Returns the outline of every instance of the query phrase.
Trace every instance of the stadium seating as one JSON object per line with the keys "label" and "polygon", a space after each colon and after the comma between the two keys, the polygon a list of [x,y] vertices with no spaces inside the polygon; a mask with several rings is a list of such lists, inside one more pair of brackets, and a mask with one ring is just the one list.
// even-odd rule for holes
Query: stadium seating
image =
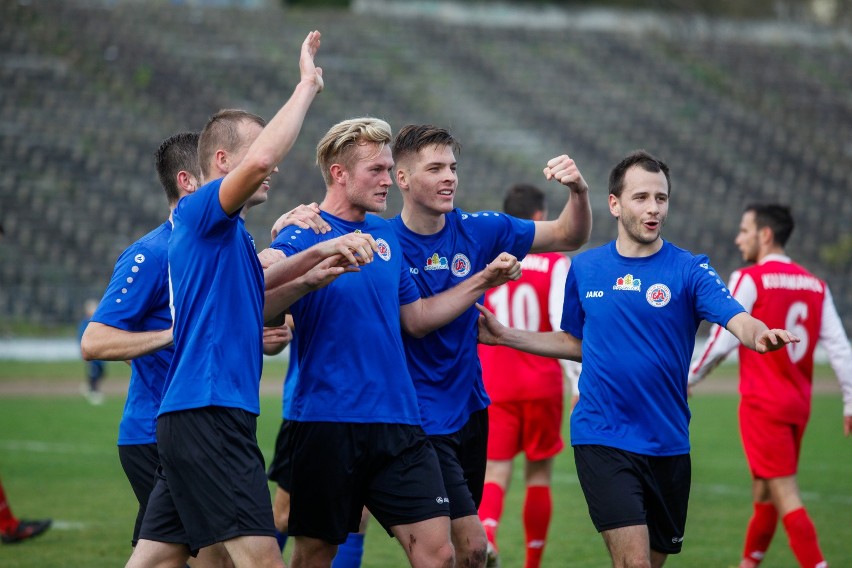
{"label": "stadium seating", "polygon": [[[742,207],[752,200],[779,200],[793,205],[799,224],[789,251],[830,283],[849,330],[852,323],[852,285],[848,284],[851,259],[827,262],[822,253],[849,235],[852,215],[852,81],[848,31],[841,41],[826,41],[817,29],[809,40],[769,43],[757,36],[721,34],[673,23],[669,32],[640,34],[618,29],[549,28],[525,29],[332,10],[284,9],[275,1],[265,7],[237,8],[187,3],[67,0],[0,3],[0,219],[7,233],[0,246],[0,334],[17,321],[55,327],[76,322],[84,299],[100,295],[120,250],[166,218],[166,203],[153,170],[153,154],[162,139],[180,130],[199,129],[210,114],[223,107],[243,107],[270,118],[298,79],[295,57],[306,31],[319,28],[324,34],[319,61],[326,71],[327,88],[313,106],[301,136],[274,183],[268,204],[251,213],[248,223],[260,248],[268,243],[268,228],[279,214],[301,202],[322,200],[322,182],[314,164],[314,142],[336,121],[356,115],[378,115],[397,127],[417,121],[449,126],[462,141],[458,206],[469,209],[499,209],[505,187],[519,180],[545,185],[540,172],[547,158],[566,152],[576,159],[591,186],[596,217],[592,245],[607,241],[614,233],[605,200],[608,169],[628,151],[641,146],[669,162],[673,173],[673,210],[664,235],[681,246],[707,253],[724,276],[741,264],[733,242]],[[564,190],[547,184],[551,215],[564,203]],[[398,210],[400,199],[393,195],[390,214]]]}

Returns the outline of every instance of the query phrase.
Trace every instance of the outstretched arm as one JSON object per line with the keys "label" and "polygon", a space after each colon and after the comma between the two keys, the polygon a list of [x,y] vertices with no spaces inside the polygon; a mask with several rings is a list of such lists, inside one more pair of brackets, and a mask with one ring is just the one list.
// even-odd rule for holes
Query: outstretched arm
{"label": "outstretched arm", "polygon": [[507,252],[503,252],[483,270],[459,284],[439,294],[401,306],[400,314],[402,327],[409,335],[419,338],[451,322],[471,306],[489,289],[500,285],[510,280],[517,280],[521,274],[521,266],[517,258]]}
{"label": "outstretched arm", "polygon": [[223,210],[230,215],[241,208],[247,199],[254,193],[288,153],[300,132],[304,118],[314,98],[323,88],[322,70],[314,65],[314,58],[320,45],[320,32],[313,31],[308,34],[302,45],[299,63],[301,79],[290,98],[269,122],[249,148],[244,158],[223,180],[219,192],[219,199]]}
{"label": "outstretched arm", "polygon": [[741,312],[729,320],[726,327],[744,346],[759,353],[766,353],[783,348],[786,344],[800,342],[799,338],[784,329],[769,329],[764,323],[745,312]]}
{"label": "outstretched arm", "polygon": [[172,329],[136,332],[127,331],[97,322],[91,322],[87,325],[81,340],[81,352],[84,360],[128,361],[146,355],[172,345],[173,341]]}
{"label": "outstretched arm", "polygon": [[588,186],[573,160],[566,155],[561,155],[550,160],[543,172],[547,180],[555,179],[570,189],[565,206],[556,220],[536,222],[535,236],[530,252],[574,251],[587,243],[591,235],[592,217],[590,202],[588,196]]}
{"label": "outstretched arm", "polygon": [[475,305],[480,312],[479,325],[479,341],[484,344],[504,346],[533,354],[551,358],[566,359],[582,362],[582,342],[571,334],[563,331],[543,332],[537,332],[514,328],[502,325],[491,311],[479,304]]}

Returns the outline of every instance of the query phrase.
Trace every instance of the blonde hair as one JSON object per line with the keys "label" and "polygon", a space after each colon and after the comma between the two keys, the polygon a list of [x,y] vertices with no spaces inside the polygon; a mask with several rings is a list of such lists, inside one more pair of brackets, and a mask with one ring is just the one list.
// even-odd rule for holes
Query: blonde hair
{"label": "blonde hair", "polygon": [[347,168],[351,168],[356,147],[372,143],[378,145],[380,150],[392,142],[392,133],[390,125],[384,120],[371,117],[360,117],[342,121],[332,126],[319,142],[316,151],[316,162],[320,169],[326,185],[331,186],[330,166],[338,162]]}

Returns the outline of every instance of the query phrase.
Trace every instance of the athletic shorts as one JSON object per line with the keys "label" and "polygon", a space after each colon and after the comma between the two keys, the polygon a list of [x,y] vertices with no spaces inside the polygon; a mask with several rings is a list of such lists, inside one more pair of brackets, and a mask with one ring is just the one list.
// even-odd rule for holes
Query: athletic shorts
{"label": "athletic shorts", "polygon": [[158,452],[156,444],[138,444],[134,445],[118,445],[118,450],[120,462],[138,502],[139,506],[132,539],[132,546],[136,547],[142,522],[149,498],[156,482],[156,471],[160,464]]}
{"label": "athletic shorts", "polygon": [[449,505],[435,451],[420,426],[378,423],[371,424],[291,421],[291,506],[289,520],[289,534],[319,539],[332,544],[342,544],[350,532],[358,532],[362,509],[365,505],[390,536],[392,527],[449,515]]}
{"label": "athletic shorts", "polygon": [[485,475],[487,446],[489,431],[489,418],[487,408],[472,414],[461,430],[453,434],[428,436],[435,450],[439,460],[444,482],[450,502],[450,516],[453,520],[467,516],[476,515],[482,499]]}
{"label": "athletic shorts", "polygon": [[172,543],[187,544],[194,556],[200,548],[241,536],[275,536],[270,494],[265,473],[263,458],[256,441],[256,415],[240,409],[212,406],[168,413],[160,416],[157,423],[157,438],[161,465],[155,487],[150,497],[140,532],[140,539]]}
{"label": "athletic shorts", "polygon": [[576,445],[574,451],[577,474],[588,505],[589,513],[596,528],[600,532],[635,525],[648,525],[651,549],[664,554],[676,554],[681,551],[685,528],[691,480],[691,462],[689,454],[673,456],[647,456],[601,445]]}
{"label": "athletic shorts", "polygon": [[289,420],[283,419],[276,440],[274,455],[267,471],[267,476],[269,480],[274,482],[284,491],[290,492],[291,458],[291,448],[292,442],[290,441],[292,426]]}
{"label": "athletic shorts", "polygon": [[746,404],[740,404],[739,413],[741,437],[746,457],[753,477],[763,479],[791,476],[797,472],[800,450],[808,419],[797,422],[785,421],[754,408]]}
{"label": "athletic shorts", "polygon": [[564,406],[564,400],[562,395],[540,399],[492,403],[488,409],[489,419],[489,428],[487,458],[491,460],[510,460],[523,451],[527,460],[538,461],[554,457],[565,447],[561,434]]}

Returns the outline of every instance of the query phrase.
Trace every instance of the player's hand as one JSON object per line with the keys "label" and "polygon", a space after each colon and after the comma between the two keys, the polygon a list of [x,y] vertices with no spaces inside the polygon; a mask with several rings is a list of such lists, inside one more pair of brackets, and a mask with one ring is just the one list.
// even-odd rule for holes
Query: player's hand
{"label": "player's hand", "polygon": [[293,336],[292,331],[288,325],[284,324],[280,326],[264,326],[263,331],[263,342],[264,346],[277,346],[283,344],[282,347],[287,345],[292,340]]}
{"label": "player's hand", "polygon": [[316,202],[307,205],[302,204],[282,215],[276,220],[271,229],[271,237],[273,241],[283,228],[289,226],[294,225],[304,229],[310,229],[316,234],[325,234],[332,229],[328,224],[320,215],[320,208]]}
{"label": "player's hand", "polygon": [[302,45],[299,64],[300,70],[301,81],[312,84],[317,89],[317,93],[321,92],[324,87],[324,82],[321,68],[315,66],[314,58],[320,46],[321,35],[319,31],[312,31],[307,36]]}
{"label": "player's hand", "polygon": [[793,343],[798,343],[800,339],[788,331],[783,329],[768,329],[761,332],[755,339],[755,350],[759,353],[765,353],[775,351],[783,348],[786,344]]}
{"label": "player's hand", "polygon": [[490,263],[486,267],[484,271],[484,275],[489,287],[494,287],[499,286],[511,280],[517,280],[522,274],[521,264],[515,256],[503,251]]}
{"label": "player's hand", "polygon": [[480,314],[478,321],[478,338],[479,342],[488,345],[500,345],[500,339],[507,328],[501,324],[497,319],[494,314],[482,305],[478,303],[474,306],[479,310]]}
{"label": "player's hand", "polygon": [[263,269],[266,269],[277,262],[286,258],[286,255],[278,249],[267,248],[260,251],[257,255]]}
{"label": "player's hand", "polygon": [[349,265],[358,266],[372,262],[373,258],[373,253],[378,251],[378,245],[371,235],[367,233],[351,233],[320,243],[317,246],[321,247],[322,256],[326,258],[341,254],[347,260]]}
{"label": "player's hand", "polygon": [[302,281],[313,290],[319,289],[329,284],[342,274],[350,272],[359,272],[360,268],[358,266],[351,264],[349,259],[345,256],[341,255],[335,255],[323,260],[301,277]]}
{"label": "player's hand", "polygon": [[554,179],[566,186],[573,192],[579,194],[588,192],[588,186],[575,163],[569,156],[563,154],[548,161],[543,171],[546,179],[549,180]]}

